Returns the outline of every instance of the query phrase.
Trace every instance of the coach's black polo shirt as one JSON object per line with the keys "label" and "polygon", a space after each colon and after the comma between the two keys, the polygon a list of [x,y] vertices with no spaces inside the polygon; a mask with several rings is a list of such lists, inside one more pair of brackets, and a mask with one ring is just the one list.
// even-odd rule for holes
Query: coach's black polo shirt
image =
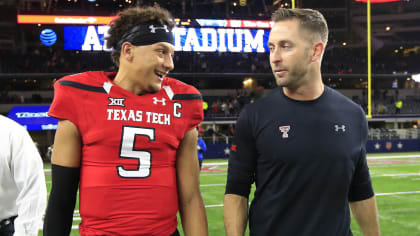
{"label": "coach's black polo shirt", "polygon": [[370,198],[374,195],[366,161],[367,121],[361,107],[339,93],[325,86],[324,92],[318,99],[310,101],[296,101],[285,96],[281,87],[277,88],[268,96],[245,107],[237,122],[234,141],[229,162],[226,194],[236,194],[248,197],[252,183],[256,182],[256,190],[249,212],[250,228],[250,235],[263,236],[281,235],[292,236],[306,235],[339,236],[351,235],[349,201],[358,201]]}

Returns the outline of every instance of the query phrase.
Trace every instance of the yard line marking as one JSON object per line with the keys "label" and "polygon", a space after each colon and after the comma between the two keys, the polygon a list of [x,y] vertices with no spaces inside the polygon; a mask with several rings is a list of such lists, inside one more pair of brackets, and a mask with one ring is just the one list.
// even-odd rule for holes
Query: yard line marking
{"label": "yard line marking", "polygon": [[200,174],[200,176],[214,176],[223,175],[227,175],[227,172],[223,172],[225,173],[211,174]]}
{"label": "yard line marking", "polygon": [[420,191],[413,191],[409,192],[400,192],[388,193],[384,193],[374,194],[377,196],[381,196],[394,195],[409,194],[416,194],[420,193]]}
{"label": "yard line marking", "polygon": [[219,204],[217,205],[206,205],[205,208],[219,207],[225,206],[223,204]]}
{"label": "yard line marking", "polygon": [[[418,173],[413,173],[395,174],[389,174],[375,175],[370,176],[372,177],[389,177],[406,176],[420,176],[420,172]],[[202,187],[215,186],[219,186],[224,185],[226,184],[208,184],[206,185],[199,185]],[[53,182],[51,181],[46,181],[47,184],[51,184]],[[224,174],[212,174],[215,175],[226,175]],[[204,176],[212,176],[210,175],[201,175]]]}
{"label": "yard line marking", "polygon": [[227,184],[203,184],[205,185],[200,185],[200,187],[204,187],[219,186],[224,186]]}
{"label": "yard line marking", "polygon": [[420,158],[420,155],[399,155],[395,156],[381,156],[371,157],[367,157],[368,160],[381,159],[392,159],[409,158]]}
{"label": "yard line marking", "polygon": [[372,177],[389,177],[404,176],[420,176],[420,172],[418,173],[413,173],[397,174],[389,174],[375,175],[370,176]]}
{"label": "yard line marking", "polygon": [[[368,160],[383,159],[392,159],[409,158],[420,158],[420,155],[397,155],[395,156],[381,156],[367,157]],[[229,163],[227,162],[220,162],[218,163],[203,163],[203,166],[222,165],[226,165]],[[51,169],[44,169],[44,172],[51,172]]]}
{"label": "yard line marking", "polygon": [[203,166],[207,166],[218,165],[226,165],[229,163],[227,162],[223,162],[219,163],[203,163]]}

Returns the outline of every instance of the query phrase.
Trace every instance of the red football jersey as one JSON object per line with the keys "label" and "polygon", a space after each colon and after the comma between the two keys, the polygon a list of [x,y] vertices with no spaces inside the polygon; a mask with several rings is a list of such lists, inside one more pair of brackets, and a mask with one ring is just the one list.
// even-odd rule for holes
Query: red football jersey
{"label": "red football jersey", "polygon": [[177,80],[165,77],[160,92],[140,95],[133,94],[112,83],[115,73],[95,72],[87,72],[62,78],[55,85],[55,96],[49,112],[49,116],[69,120],[77,126],[82,138],[82,150],[80,192],[80,213],[82,221],[78,229],[82,235],[169,235],[175,231],[177,224],[178,201],[175,164],[177,149],[186,132],[199,124],[203,119],[202,99],[198,90]]}

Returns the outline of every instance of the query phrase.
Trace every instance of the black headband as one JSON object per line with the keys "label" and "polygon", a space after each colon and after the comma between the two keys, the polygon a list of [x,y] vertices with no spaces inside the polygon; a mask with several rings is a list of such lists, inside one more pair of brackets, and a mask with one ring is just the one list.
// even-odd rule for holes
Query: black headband
{"label": "black headband", "polygon": [[122,44],[125,42],[129,42],[136,46],[150,45],[155,43],[162,42],[166,42],[174,45],[173,35],[168,25],[165,25],[153,23],[146,23],[144,24],[138,25],[134,27],[129,31],[123,35],[121,39],[117,44],[117,50],[121,49]]}

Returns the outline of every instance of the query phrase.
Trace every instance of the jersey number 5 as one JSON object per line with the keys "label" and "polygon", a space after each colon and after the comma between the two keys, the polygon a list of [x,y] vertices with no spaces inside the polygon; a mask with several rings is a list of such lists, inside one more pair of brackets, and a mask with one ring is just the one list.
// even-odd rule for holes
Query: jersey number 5
{"label": "jersey number 5", "polygon": [[136,127],[128,126],[123,126],[120,150],[120,158],[138,159],[138,164],[136,169],[126,169],[121,165],[117,166],[117,172],[120,177],[127,178],[146,178],[150,176],[151,170],[151,163],[152,155],[149,151],[145,150],[135,150],[134,147],[136,136],[144,136],[148,137],[150,141],[155,141],[155,129],[151,128]]}

